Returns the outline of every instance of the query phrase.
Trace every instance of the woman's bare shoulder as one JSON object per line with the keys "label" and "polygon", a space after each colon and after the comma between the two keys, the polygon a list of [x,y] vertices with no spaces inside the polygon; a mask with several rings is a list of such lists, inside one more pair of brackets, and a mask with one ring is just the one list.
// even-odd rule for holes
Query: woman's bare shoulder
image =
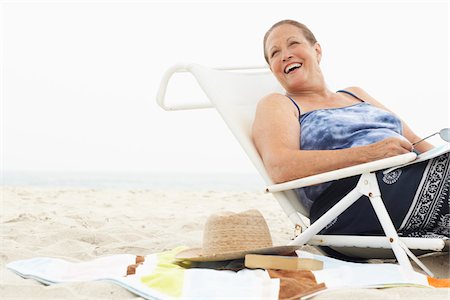
{"label": "woman's bare shoulder", "polygon": [[360,87],[356,86],[353,86],[345,88],[345,90],[354,94],[366,102],[375,106],[385,108],[379,101],[370,95],[370,94]]}
{"label": "woman's bare shoulder", "polygon": [[287,97],[279,93],[275,93],[275,92],[266,95],[260,99],[258,104],[265,105],[278,101],[283,98],[285,98]]}
{"label": "woman's bare shoulder", "polygon": [[281,116],[286,116],[291,115],[298,119],[298,111],[288,98],[284,95],[279,93],[272,93],[263,97],[259,102],[257,106],[256,113],[257,115],[264,116],[270,115],[271,117],[278,118]]}
{"label": "woman's bare shoulder", "polygon": [[280,109],[282,110],[286,108],[290,108],[290,102],[288,98],[284,95],[279,93],[271,93],[267,95],[260,99],[257,106],[258,110],[265,109],[275,109],[279,110]]}
{"label": "woman's bare shoulder", "polygon": [[367,96],[370,96],[365,90],[360,87],[356,86],[351,86],[346,88],[343,90],[350,92],[363,99]]}

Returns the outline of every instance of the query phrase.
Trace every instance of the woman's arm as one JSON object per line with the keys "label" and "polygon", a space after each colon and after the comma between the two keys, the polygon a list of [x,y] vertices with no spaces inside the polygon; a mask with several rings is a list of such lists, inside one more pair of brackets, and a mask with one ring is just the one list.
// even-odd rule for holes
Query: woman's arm
{"label": "woman's arm", "polygon": [[253,141],[271,178],[277,183],[304,177],[384,158],[409,152],[413,149],[409,143],[401,139],[391,138],[370,145],[339,150],[300,150],[300,125],[298,119],[298,111],[288,98],[279,94],[271,94],[261,100],[258,105],[253,126]]}
{"label": "woman's arm", "polygon": [[[421,138],[415,134],[409,126],[396,114],[387,108],[382,104],[362,89],[358,87],[350,87],[345,90],[353,93],[368,103],[376,107],[380,108],[389,112],[397,116],[401,120],[403,129],[403,136],[409,140],[412,143],[419,141]],[[424,141],[416,145],[414,148],[420,152],[425,152],[435,147],[426,141]]]}

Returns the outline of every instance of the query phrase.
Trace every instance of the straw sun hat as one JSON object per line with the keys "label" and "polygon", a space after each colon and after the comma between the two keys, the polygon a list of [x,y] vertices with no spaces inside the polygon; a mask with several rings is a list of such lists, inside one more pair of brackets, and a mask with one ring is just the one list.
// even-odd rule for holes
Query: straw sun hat
{"label": "straw sun hat", "polygon": [[267,223],[261,213],[257,210],[253,209],[239,213],[224,212],[212,215],[208,219],[205,225],[203,237],[203,248],[192,248],[180,252],[175,256],[178,259],[203,262],[204,261],[216,261],[237,259],[244,258],[246,254],[274,254],[283,255],[291,253],[300,248],[300,246],[281,246],[273,247],[272,241]]}

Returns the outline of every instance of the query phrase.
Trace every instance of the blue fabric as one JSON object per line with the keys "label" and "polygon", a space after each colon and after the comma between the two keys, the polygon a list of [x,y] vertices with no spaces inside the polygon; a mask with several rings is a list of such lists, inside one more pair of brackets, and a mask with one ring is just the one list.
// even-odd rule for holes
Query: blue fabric
{"label": "blue fabric", "polygon": [[[340,108],[320,109],[301,114],[299,120],[301,128],[300,145],[300,149],[305,150],[335,150],[367,145],[378,142],[390,137],[404,138],[402,135],[402,125],[401,120],[394,115],[386,111],[373,106],[365,102],[361,102],[356,104]],[[297,189],[297,193],[303,204],[309,209],[316,198],[318,198],[323,191],[330,186],[332,182],[326,183],[301,189]],[[351,93],[343,90],[338,92],[344,92],[351,95],[360,100],[364,101]]]}
{"label": "blue fabric", "polygon": [[367,103],[364,102],[341,108],[324,109],[316,110],[304,114],[300,116],[301,133],[300,144],[302,150],[333,150],[342,149],[371,144],[380,141],[389,137],[397,137],[402,138],[402,128],[401,121],[392,114],[388,112],[375,107]]}

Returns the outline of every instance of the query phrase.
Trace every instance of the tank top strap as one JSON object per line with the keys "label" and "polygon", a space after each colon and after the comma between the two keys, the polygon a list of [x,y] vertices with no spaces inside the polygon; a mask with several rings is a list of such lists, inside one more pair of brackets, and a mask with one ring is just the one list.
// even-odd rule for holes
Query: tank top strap
{"label": "tank top strap", "polygon": [[299,115],[299,117],[298,117],[300,121],[301,111],[299,105],[290,97],[287,95],[286,95],[292,102],[296,107],[298,111]]}
{"label": "tank top strap", "polygon": [[357,99],[363,102],[365,102],[364,100],[357,96],[353,93],[345,90],[340,90],[336,91],[336,93],[341,92],[341,93],[345,93],[352,96]]}

